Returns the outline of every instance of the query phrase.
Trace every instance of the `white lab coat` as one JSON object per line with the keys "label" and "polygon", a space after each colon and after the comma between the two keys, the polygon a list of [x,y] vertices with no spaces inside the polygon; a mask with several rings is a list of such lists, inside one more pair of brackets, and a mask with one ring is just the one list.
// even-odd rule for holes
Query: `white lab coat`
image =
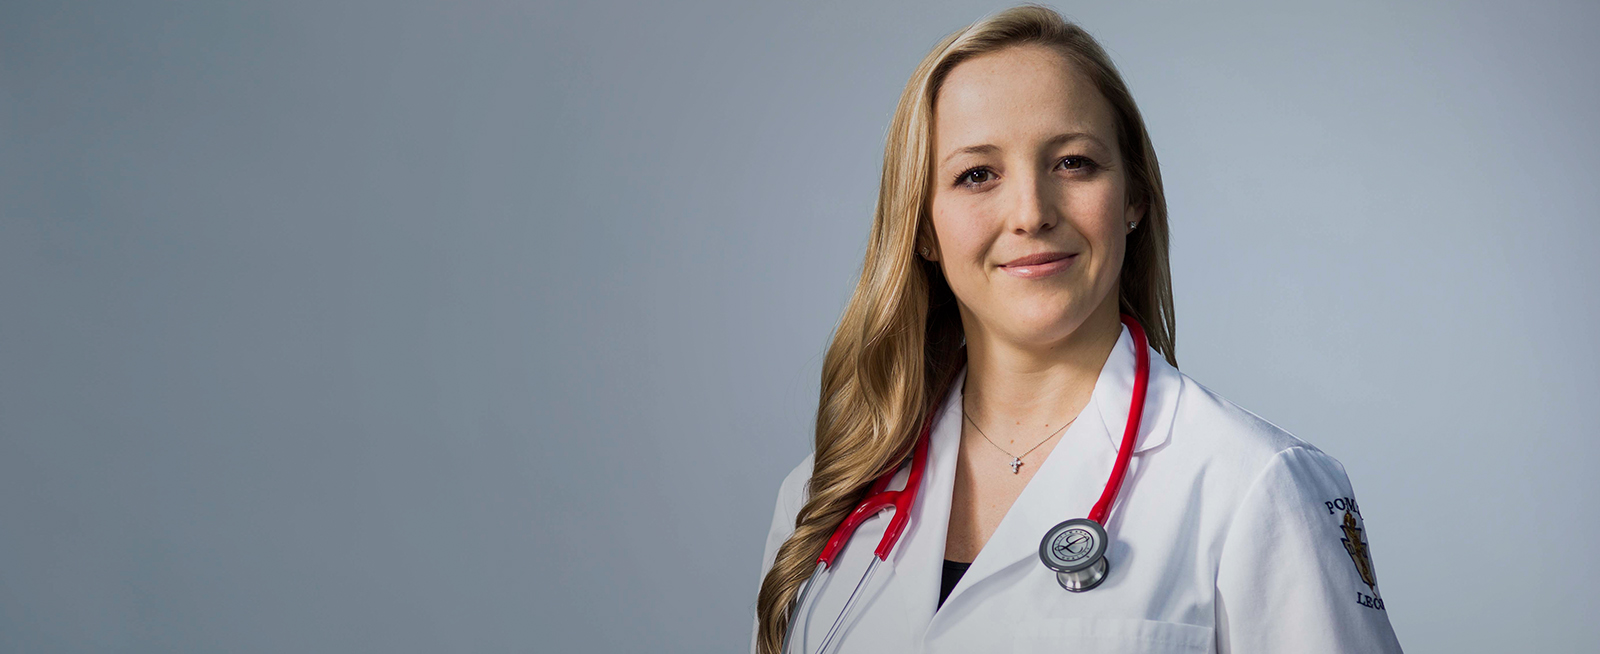
{"label": "white lab coat", "polygon": [[[1128,475],[1107,521],[1109,575],[1099,587],[1083,593],[1066,592],[1037,556],[1041,537],[1059,521],[1086,516],[1103,490],[1126,424],[1135,368],[1133,339],[1125,328],[1096,381],[1091,400],[1053,449],[941,607],[937,607],[961,427],[963,369],[944,400],[933,428],[926,475],[901,542],[874,576],[842,634],[838,652],[1213,652],[1240,654],[1401,651],[1389,621],[1365,545],[1370,542],[1345,471],[1337,460],[1189,379],[1152,350],[1148,397]],[[812,618],[795,635],[808,653],[816,649],[867,565],[892,512],[864,521],[839,557],[831,580],[814,591]],[[812,467],[809,455],[782,483],[764,553],[762,577],[792,529]],[[903,467],[890,488],[902,488],[909,466]]]}

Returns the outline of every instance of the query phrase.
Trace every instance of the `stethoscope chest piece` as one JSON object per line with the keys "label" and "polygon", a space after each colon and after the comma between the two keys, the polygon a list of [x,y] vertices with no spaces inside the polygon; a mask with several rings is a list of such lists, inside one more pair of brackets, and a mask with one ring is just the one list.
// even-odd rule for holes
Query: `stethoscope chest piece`
{"label": "stethoscope chest piece", "polygon": [[1089,590],[1099,585],[1107,576],[1108,564],[1105,554],[1108,542],[1108,537],[1103,527],[1096,521],[1086,518],[1076,518],[1061,522],[1047,532],[1040,544],[1040,557],[1046,567],[1056,572],[1058,583],[1068,591],[1080,592]]}

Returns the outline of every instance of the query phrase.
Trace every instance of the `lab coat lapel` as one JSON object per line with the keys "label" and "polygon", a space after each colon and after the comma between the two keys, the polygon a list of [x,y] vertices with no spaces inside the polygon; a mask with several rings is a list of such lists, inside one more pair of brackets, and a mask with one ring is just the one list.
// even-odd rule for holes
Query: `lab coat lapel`
{"label": "lab coat lapel", "polygon": [[1098,497],[1116,453],[1106,445],[1097,405],[1091,401],[1068,429],[1013,504],[928,626],[925,638],[932,639],[952,623],[956,623],[965,606],[997,593],[1004,593],[1016,578],[1028,573],[1032,566],[1039,566],[1038,553],[1040,539],[1050,527],[1064,520],[1087,515]]}
{"label": "lab coat lapel", "polygon": [[897,602],[903,610],[914,638],[920,638],[937,609],[957,458],[959,454],[962,422],[962,404],[960,400],[966,371],[964,366],[952,383],[930,433],[929,461],[919,494],[914,503],[913,516],[908,523],[896,555],[895,565],[896,587],[900,592]]}
{"label": "lab coat lapel", "polygon": [[[1086,517],[1100,496],[1112,468],[1127,419],[1136,364],[1133,339],[1125,327],[1096,381],[1090,400],[1036,472],[929,625],[924,637],[933,638],[949,620],[939,618],[952,610],[959,613],[963,602],[977,601],[1006,589],[1005,579],[1030,573],[1031,565],[1046,573],[1037,557],[1040,540],[1049,528],[1066,519]],[[1150,380],[1135,453],[1145,452],[1168,441],[1180,382],[1176,373],[1152,349]],[[941,480],[940,564],[953,486],[955,453],[959,452],[959,422],[951,439],[957,443],[947,465],[949,479]],[[1117,511],[1114,505],[1110,522],[1115,522]],[[1126,484],[1121,493],[1130,492]],[[932,592],[937,593],[937,579]]]}

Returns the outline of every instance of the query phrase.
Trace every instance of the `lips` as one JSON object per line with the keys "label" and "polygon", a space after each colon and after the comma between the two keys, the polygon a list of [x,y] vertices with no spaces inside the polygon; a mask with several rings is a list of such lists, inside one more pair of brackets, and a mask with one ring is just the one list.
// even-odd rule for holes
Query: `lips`
{"label": "lips", "polygon": [[1026,256],[1015,259],[1002,265],[1004,267],[1016,267],[1043,264],[1067,258],[1070,254],[1063,252],[1045,252]]}
{"label": "lips", "polygon": [[999,270],[1008,275],[1022,279],[1040,279],[1050,277],[1072,267],[1078,255],[1059,252],[1046,252],[1018,258],[1001,266]]}

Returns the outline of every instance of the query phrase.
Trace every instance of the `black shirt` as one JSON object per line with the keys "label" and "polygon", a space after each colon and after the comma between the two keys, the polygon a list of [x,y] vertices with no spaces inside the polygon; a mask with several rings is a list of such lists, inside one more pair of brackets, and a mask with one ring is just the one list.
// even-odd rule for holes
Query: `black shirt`
{"label": "black shirt", "polygon": [[958,562],[945,559],[943,565],[939,603],[940,607],[964,574],[970,566],[971,562]]}

